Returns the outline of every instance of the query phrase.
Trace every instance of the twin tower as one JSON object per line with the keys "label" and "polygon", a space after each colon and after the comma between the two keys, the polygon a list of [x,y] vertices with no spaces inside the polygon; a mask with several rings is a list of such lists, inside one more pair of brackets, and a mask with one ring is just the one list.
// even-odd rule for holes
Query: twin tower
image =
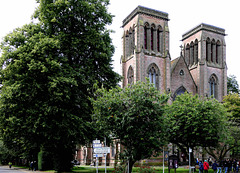
{"label": "twin tower", "polygon": [[223,98],[227,93],[227,77],[226,54],[225,33],[224,29],[203,23],[199,25],[182,35],[182,48],[180,57],[179,57],[171,61],[169,46],[169,39],[168,14],[160,11],[139,6],[123,20],[123,25],[124,33],[122,38],[123,52],[121,60],[122,64],[123,86],[124,87],[137,81],[145,81],[147,77],[154,86],[162,92],[171,92],[171,99],[174,100],[176,96],[186,91],[200,96],[207,97],[212,96],[221,102]]}

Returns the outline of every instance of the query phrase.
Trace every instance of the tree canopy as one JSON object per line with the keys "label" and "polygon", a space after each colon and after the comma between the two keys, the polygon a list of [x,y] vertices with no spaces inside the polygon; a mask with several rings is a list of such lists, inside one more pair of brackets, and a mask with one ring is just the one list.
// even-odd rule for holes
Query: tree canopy
{"label": "tree canopy", "polygon": [[2,53],[0,60],[0,75],[2,84],[1,88],[0,107],[0,117],[1,135],[6,146],[10,146],[14,143],[23,148],[25,152],[34,153],[35,157],[37,152],[41,149],[50,152],[53,159],[56,171],[68,171],[71,167],[70,162],[72,158],[73,149],[77,143],[84,144],[86,143],[87,138],[91,138],[94,130],[91,125],[91,117],[90,115],[92,107],[89,98],[93,96],[93,85],[96,81],[107,88],[117,85],[120,78],[118,74],[114,72],[111,66],[111,57],[114,51],[109,34],[105,27],[106,25],[111,23],[112,17],[107,11],[108,1],[104,0],[68,1],[60,1],[40,0],[39,8],[36,10],[35,17],[39,19],[39,23],[35,24],[32,23],[16,29],[5,37],[1,45]]}
{"label": "tree canopy", "polygon": [[231,75],[227,77],[227,92],[228,94],[233,93],[239,93],[239,85],[236,79],[236,76],[232,75]]}
{"label": "tree canopy", "polygon": [[169,129],[170,137],[170,142],[177,145],[183,152],[187,153],[189,148],[193,149],[197,146],[205,147],[209,147],[218,145],[219,141],[225,136],[225,130],[226,126],[225,125],[228,119],[226,110],[221,103],[214,99],[205,98],[201,98],[197,95],[193,96],[194,95],[188,93],[184,93],[176,97],[176,100],[167,108],[166,114],[168,115],[170,127]]}
{"label": "tree canopy", "polygon": [[124,153],[125,159],[129,161],[130,171],[134,163],[139,160],[151,157],[154,153],[156,154],[167,141],[167,137],[166,130],[168,129],[166,120],[163,115],[164,109],[168,99],[168,95],[162,94],[152,85],[148,83],[137,82],[137,83],[126,88],[122,89],[120,87],[109,90],[102,88],[97,91],[96,99],[92,100],[94,108],[93,118],[100,130],[106,132],[105,136],[109,136],[113,139],[119,139],[121,144],[123,145],[125,149]]}

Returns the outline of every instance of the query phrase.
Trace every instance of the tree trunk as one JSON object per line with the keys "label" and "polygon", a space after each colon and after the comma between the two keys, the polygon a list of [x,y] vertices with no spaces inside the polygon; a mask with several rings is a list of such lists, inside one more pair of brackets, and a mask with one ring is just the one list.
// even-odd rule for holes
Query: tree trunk
{"label": "tree trunk", "polygon": [[132,168],[134,164],[136,161],[133,161],[133,159],[129,158],[127,165],[127,169],[126,169],[125,173],[128,173],[128,169],[129,169],[129,173],[133,172],[132,171]]}

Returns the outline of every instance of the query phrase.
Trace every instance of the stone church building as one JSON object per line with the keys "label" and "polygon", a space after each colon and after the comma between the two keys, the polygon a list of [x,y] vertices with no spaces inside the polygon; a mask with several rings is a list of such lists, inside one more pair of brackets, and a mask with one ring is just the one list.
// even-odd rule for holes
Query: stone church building
{"label": "stone church building", "polygon": [[203,23],[195,27],[182,35],[182,43],[180,57],[172,60],[170,54],[169,46],[170,30],[168,26],[169,19],[168,14],[160,11],[140,6],[139,6],[129,14],[123,21],[122,27],[124,31],[122,39],[123,51],[121,62],[122,63],[123,87],[136,82],[137,81],[145,81],[147,77],[154,86],[162,92],[171,92],[171,99],[174,100],[177,95],[186,91],[195,94],[205,97],[212,96],[221,102],[223,98],[227,93],[227,77],[226,54],[225,33],[224,29]]}
{"label": "stone church building", "polygon": [[[122,63],[123,87],[130,85],[138,81],[145,81],[147,77],[154,86],[162,92],[171,92],[171,99],[174,100],[176,96],[186,91],[195,94],[205,97],[212,96],[221,101],[227,93],[227,75],[226,56],[225,33],[224,29],[210,25],[205,24],[201,24],[182,35],[182,49],[179,57],[173,60],[171,59],[169,45],[170,30],[168,26],[169,19],[168,14],[160,11],[139,6],[134,10],[124,19],[122,26],[124,31],[122,39],[123,51],[121,62]],[[79,146],[76,152],[75,159],[82,164],[91,164],[96,158],[93,157],[93,150],[91,145],[87,146]],[[107,157],[107,161],[108,165],[113,165],[118,156],[115,154],[121,152],[121,146],[119,141],[115,141],[114,145],[111,146],[111,150]],[[100,159],[100,164],[105,164],[105,156]]]}

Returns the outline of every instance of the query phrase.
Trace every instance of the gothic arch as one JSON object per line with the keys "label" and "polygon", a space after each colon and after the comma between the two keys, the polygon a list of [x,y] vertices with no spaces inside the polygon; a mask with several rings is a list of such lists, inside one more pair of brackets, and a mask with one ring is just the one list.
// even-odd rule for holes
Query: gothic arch
{"label": "gothic arch", "polygon": [[154,51],[155,49],[155,38],[156,40],[155,34],[156,30],[155,27],[156,29],[155,24],[152,24],[151,27],[151,50]]}
{"label": "gothic arch", "polygon": [[190,60],[189,64],[190,66],[193,65],[194,59],[194,45],[193,40],[190,44],[190,56],[189,60]]}
{"label": "gothic arch", "polygon": [[163,52],[163,30],[161,25],[158,25],[157,34],[157,51],[159,52]]}
{"label": "gothic arch", "polygon": [[215,61],[216,57],[216,44],[215,39],[212,39],[211,46],[211,62],[213,63]]}
{"label": "gothic arch", "polygon": [[156,88],[159,89],[160,83],[160,71],[158,67],[155,63],[153,63],[149,65],[147,69],[147,75],[151,84],[152,82]]}
{"label": "gothic arch", "polygon": [[197,38],[194,42],[194,61],[193,59],[194,64],[197,64],[198,62],[198,42]]}
{"label": "gothic arch", "polygon": [[186,46],[185,55],[185,60],[188,66],[189,66],[190,60],[190,47],[189,42]]}
{"label": "gothic arch", "polygon": [[209,36],[206,40],[206,61],[209,62],[210,62],[211,54],[211,42]]}
{"label": "gothic arch", "polygon": [[177,96],[182,94],[188,91],[186,89],[184,86],[182,86],[178,88],[175,92],[173,96],[173,102],[175,100]]}
{"label": "gothic arch", "polygon": [[148,36],[149,24],[147,21],[144,25],[144,48],[147,49],[148,49]]}
{"label": "gothic arch", "polygon": [[216,63],[219,64],[222,62],[221,49],[221,42],[218,40],[216,43]]}
{"label": "gothic arch", "polygon": [[130,84],[130,85],[134,83],[134,71],[132,66],[129,66],[127,74],[128,84]]}
{"label": "gothic arch", "polygon": [[208,84],[209,82],[209,97],[211,97],[211,96],[217,99],[218,91],[218,79],[216,75],[214,74],[212,74],[209,79]]}

